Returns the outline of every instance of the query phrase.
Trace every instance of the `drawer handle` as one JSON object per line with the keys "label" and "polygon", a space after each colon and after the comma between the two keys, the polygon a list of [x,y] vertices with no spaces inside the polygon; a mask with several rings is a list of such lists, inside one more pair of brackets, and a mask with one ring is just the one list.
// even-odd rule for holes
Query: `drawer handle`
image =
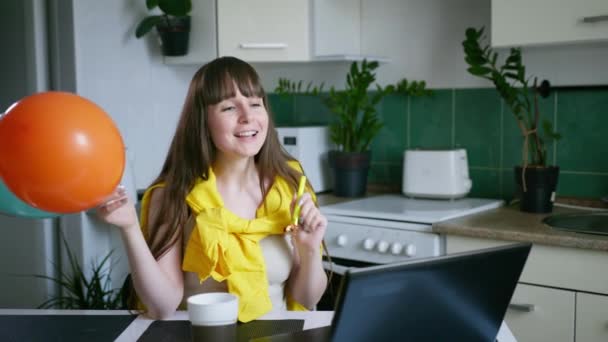
{"label": "drawer handle", "polygon": [[533,304],[526,304],[513,303],[509,304],[508,308],[516,311],[525,312],[531,312],[535,310],[535,305]]}
{"label": "drawer handle", "polygon": [[594,23],[604,21],[608,21],[608,15],[600,15],[596,16],[583,17],[581,22],[588,23]]}
{"label": "drawer handle", "polygon": [[240,42],[239,47],[243,49],[285,49],[289,46],[288,45],[284,43],[241,43]]}

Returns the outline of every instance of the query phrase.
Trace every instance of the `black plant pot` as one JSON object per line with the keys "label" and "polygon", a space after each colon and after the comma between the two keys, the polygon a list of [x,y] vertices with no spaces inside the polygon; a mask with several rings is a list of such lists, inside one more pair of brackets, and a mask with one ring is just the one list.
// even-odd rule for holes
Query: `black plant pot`
{"label": "black plant pot", "polygon": [[361,152],[344,152],[335,150],[329,152],[328,156],[329,164],[332,170],[334,185],[334,195],[341,197],[360,197],[365,195],[367,186],[367,180],[371,157],[371,151]]}
{"label": "black plant pot", "polygon": [[559,167],[555,166],[541,167],[526,167],[525,174],[526,192],[523,188],[522,171],[522,167],[518,166],[514,168],[515,179],[521,198],[520,210],[525,212],[538,213],[548,213],[552,211],[555,194],[555,190],[557,185],[559,172]]}
{"label": "black plant pot", "polygon": [[190,29],[190,25],[191,19],[189,15],[184,17],[173,17],[169,18],[168,22],[164,20],[156,26],[156,28],[161,40],[162,52],[164,56],[182,56],[188,53]]}

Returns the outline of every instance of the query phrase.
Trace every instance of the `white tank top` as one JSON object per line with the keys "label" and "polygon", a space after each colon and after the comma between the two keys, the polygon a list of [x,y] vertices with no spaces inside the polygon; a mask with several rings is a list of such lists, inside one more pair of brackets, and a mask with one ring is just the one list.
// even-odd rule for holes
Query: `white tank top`
{"label": "white tank top", "polygon": [[[293,261],[293,249],[289,236],[284,234],[280,235],[270,235],[259,241],[265,261],[268,284],[269,294],[272,304],[272,311],[281,310],[286,310],[286,303],[284,291],[286,282],[292,269]],[[210,277],[200,284],[197,273],[184,271],[184,293],[180,308],[186,309],[187,298],[195,294],[210,292],[227,292],[227,284],[224,282],[218,282]],[[184,251],[194,225],[193,221],[186,225],[186,230],[182,244],[182,249]]]}

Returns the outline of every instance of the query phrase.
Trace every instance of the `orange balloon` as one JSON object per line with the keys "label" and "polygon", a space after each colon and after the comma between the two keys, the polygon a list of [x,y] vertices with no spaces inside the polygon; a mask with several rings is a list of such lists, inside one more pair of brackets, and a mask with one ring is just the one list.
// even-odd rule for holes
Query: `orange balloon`
{"label": "orange balloon", "polygon": [[33,207],[50,212],[59,213],[71,213],[91,208],[97,205],[113,192],[119,183],[125,167],[125,153],[124,144],[119,131],[110,117],[96,104],[75,94],[63,92],[44,92],[25,97],[8,109],[4,116],[0,119],[0,175],[8,188],[19,198]]}

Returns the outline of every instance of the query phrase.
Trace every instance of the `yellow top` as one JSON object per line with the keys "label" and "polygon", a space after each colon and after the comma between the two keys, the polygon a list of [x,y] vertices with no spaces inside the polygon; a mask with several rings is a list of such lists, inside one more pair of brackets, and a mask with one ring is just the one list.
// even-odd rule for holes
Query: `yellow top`
{"label": "yellow top", "polygon": [[[272,185],[268,190],[263,202],[257,209],[255,219],[247,220],[235,215],[226,208],[217,189],[215,176],[210,168],[208,180],[199,179],[185,200],[195,216],[196,225],[187,243],[182,266],[182,270],[197,273],[201,283],[210,276],[217,281],[227,281],[228,291],[239,297],[239,321],[247,322],[257,318],[273,309],[268,292],[268,283],[263,255],[259,244],[260,240],[270,234],[283,234],[285,227],[291,222],[290,207],[294,192],[283,178],[277,177]],[[145,218],[147,214],[147,193],[142,203],[142,228],[146,235]],[[287,305],[289,310],[307,310],[303,306],[287,297]],[[297,170],[301,170],[297,162],[288,163]]]}

